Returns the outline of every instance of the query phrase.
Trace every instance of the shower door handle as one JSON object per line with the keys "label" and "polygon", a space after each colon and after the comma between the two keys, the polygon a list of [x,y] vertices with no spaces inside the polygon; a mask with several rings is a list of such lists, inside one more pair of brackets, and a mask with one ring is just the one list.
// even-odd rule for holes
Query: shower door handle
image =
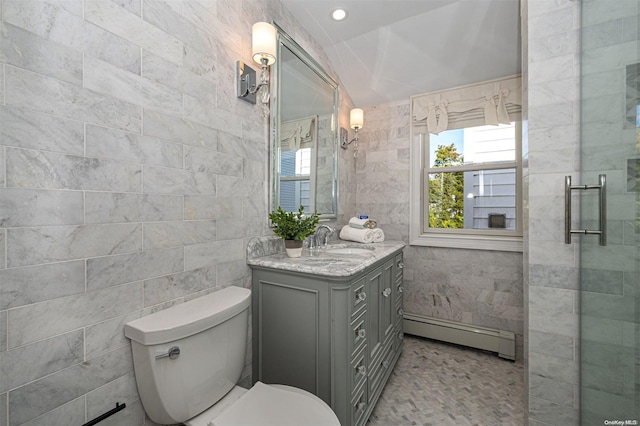
{"label": "shower door handle", "polygon": [[[598,184],[594,185],[571,185],[571,176],[565,176],[565,244],[571,244],[571,234],[577,234],[587,235],[594,234],[600,236],[600,246],[606,246],[606,174],[600,174]],[[598,190],[599,218],[599,230],[575,229],[571,229],[571,218],[572,214],[571,201],[571,191],[576,190]]]}

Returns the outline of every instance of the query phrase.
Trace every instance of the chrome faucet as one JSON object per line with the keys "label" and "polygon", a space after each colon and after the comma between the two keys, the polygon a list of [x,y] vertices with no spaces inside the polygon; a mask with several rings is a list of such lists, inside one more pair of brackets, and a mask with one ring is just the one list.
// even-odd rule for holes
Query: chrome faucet
{"label": "chrome faucet", "polygon": [[[328,242],[329,238],[335,231],[332,227],[326,224],[322,224],[317,227],[315,235],[314,235],[312,240],[315,240],[315,244],[319,246],[319,245],[326,246]],[[323,239],[322,240],[322,244],[320,244],[320,239],[319,239],[322,229],[326,231]]]}

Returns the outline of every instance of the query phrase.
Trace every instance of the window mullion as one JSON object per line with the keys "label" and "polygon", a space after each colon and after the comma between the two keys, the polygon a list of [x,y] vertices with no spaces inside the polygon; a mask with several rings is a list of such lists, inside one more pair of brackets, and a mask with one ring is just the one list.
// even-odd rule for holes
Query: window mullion
{"label": "window mullion", "polygon": [[483,163],[472,164],[459,166],[435,167],[428,167],[424,168],[430,173],[451,172],[464,172],[480,170],[493,170],[513,168],[517,168],[517,161],[511,162]]}

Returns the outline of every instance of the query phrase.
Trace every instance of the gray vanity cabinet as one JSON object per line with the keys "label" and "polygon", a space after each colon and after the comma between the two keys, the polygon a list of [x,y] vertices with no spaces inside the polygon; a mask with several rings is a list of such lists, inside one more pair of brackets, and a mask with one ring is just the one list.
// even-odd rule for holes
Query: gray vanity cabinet
{"label": "gray vanity cabinet", "polygon": [[331,277],[253,266],[253,380],[268,383],[286,384],[304,389],[317,395],[332,407],[343,426],[363,425],[369,417],[400,354],[402,346],[402,252],[398,251],[386,256],[360,272],[348,277]]}

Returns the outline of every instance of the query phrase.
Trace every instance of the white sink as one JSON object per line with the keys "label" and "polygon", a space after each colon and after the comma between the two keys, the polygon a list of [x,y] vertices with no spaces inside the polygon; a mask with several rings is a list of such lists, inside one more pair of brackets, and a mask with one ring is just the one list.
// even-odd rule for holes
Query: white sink
{"label": "white sink", "polygon": [[367,254],[371,254],[373,249],[371,248],[349,247],[341,247],[337,248],[327,248],[326,253],[334,254],[355,255]]}

